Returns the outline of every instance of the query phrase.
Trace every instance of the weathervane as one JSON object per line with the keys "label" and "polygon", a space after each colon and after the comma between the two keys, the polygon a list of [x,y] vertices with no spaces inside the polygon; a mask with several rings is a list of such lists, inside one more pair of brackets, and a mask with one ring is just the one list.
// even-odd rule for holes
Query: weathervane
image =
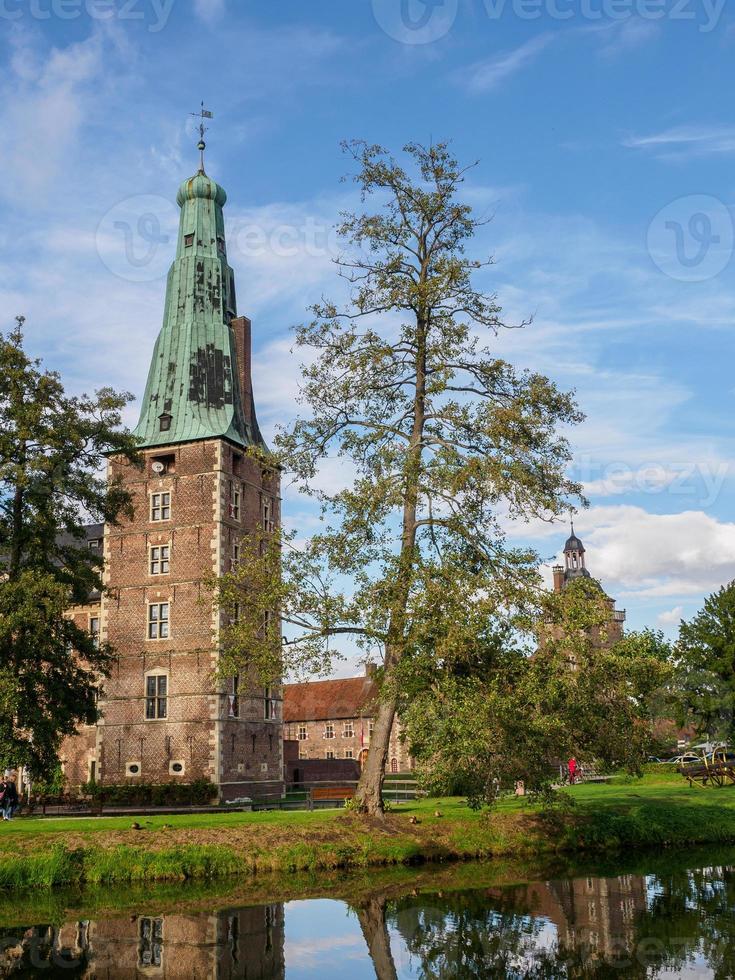
{"label": "weathervane", "polygon": [[206,144],[204,137],[207,128],[204,124],[204,119],[213,119],[213,113],[204,107],[204,103],[202,100],[200,112],[190,114],[193,116],[200,119],[199,127],[200,140],[197,147],[200,152],[200,173],[204,173],[204,152],[206,148]]}

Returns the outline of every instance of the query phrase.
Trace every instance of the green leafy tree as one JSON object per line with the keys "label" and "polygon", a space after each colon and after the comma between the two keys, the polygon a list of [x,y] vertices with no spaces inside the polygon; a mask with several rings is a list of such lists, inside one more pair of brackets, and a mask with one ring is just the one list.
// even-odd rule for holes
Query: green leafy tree
{"label": "green leafy tree", "polygon": [[91,594],[102,589],[102,559],[87,546],[82,525],[93,520],[115,523],[122,512],[130,512],[130,499],[120,483],[106,481],[103,468],[109,453],[137,462],[134,438],[121,427],[121,410],[131,397],[102,388],[94,397],[66,395],[59,375],[45,370],[24,351],[21,317],[8,337],[0,336],[0,621],[0,766],[27,766],[33,775],[47,776],[54,770],[61,738],[74,732],[79,724],[96,721],[97,684],[109,665],[110,650],[68,619],[69,608],[87,602]]}
{"label": "green leafy tree", "polygon": [[[543,376],[517,371],[487,344],[504,325],[497,299],[475,286],[474,275],[491,261],[468,258],[464,250],[482,223],[459,197],[466,175],[445,144],[405,146],[408,170],[382,148],[355,141],[345,147],[357,165],[356,183],[362,193],[363,211],[343,215],[339,230],[347,252],[337,262],[351,293],[344,307],[325,300],[314,307],[314,320],[297,331],[298,346],[309,363],[303,368],[302,417],[276,440],[281,462],[323,506],[323,528],[297,551],[289,539],[274,539],[254,568],[242,568],[234,582],[219,584],[225,606],[232,609],[238,588],[249,595],[238,621],[229,631],[222,670],[233,672],[278,658],[249,583],[266,577],[265,566],[271,564],[268,594],[287,624],[286,665],[326,667],[333,638],[349,634],[365,647],[382,653],[381,692],[370,749],[357,792],[358,807],[375,815],[382,812],[381,786],[399,694],[398,667],[411,651],[427,646],[426,637],[441,635],[443,648],[468,649],[477,623],[490,608],[523,606],[539,584],[536,555],[506,547],[500,518],[554,517],[567,509],[580,488],[566,477],[571,452],[557,429],[581,420],[573,399]],[[345,486],[319,490],[315,478],[325,457],[340,459]],[[277,552],[282,560],[282,575],[275,569]]]}
{"label": "green leafy tree", "polygon": [[701,611],[689,622],[682,622],[676,647],[678,662],[674,691],[678,701],[681,722],[694,727],[699,735],[730,742],[735,738],[735,582],[731,582],[707,598]]}
{"label": "green leafy tree", "polygon": [[473,806],[491,805],[501,792],[511,791],[520,779],[530,791],[541,791],[558,778],[558,762],[569,758],[639,771],[652,743],[652,704],[669,676],[669,650],[661,635],[650,631],[630,634],[618,641],[612,631],[609,600],[594,580],[577,579],[558,594],[549,592],[541,601],[542,615],[538,647],[532,655],[520,646],[490,644],[491,653],[478,670],[468,673],[446,668],[436,671],[433,681],[413,698],[405,713],[406,731],[411,750],[418,762],[418,775],[429,789],[439,794],[462,790]]}

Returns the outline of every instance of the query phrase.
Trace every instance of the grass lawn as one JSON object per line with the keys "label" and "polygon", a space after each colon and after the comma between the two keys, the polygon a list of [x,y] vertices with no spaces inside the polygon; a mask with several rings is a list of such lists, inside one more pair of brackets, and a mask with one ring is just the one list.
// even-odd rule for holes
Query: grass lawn
{"label": "grass lawn", "polygon": [[340,810],[239,812],[141,817],[24,817],[0,826],[0,886],[15,887],[89,882],[102,883],[241,875],[264,870],[287,872],[515,855],[610,851],[615,848],[735,842],[735,789],[691,789],[678,774],[660,770],[635,781],[618,776],[608,784],[584,784],[564,791],[568,805],[543,810],[527,798],[505,798],[491,813],[471,811],[460,799],[424,800],[393,806],[384,821],[368,820]]}

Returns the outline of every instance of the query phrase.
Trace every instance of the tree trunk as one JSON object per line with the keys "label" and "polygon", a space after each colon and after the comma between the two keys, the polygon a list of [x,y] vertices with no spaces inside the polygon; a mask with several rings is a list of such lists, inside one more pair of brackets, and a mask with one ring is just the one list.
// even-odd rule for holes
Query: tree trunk
{"label": "tree trunk", "polygon": [[390,737],[396,710],[396,699],[394,696],[388,699],[380,699],[369,750],[361,775],[356,794],[356,803],[363,812],[373,816],[382,816],[383,812],[382,787],[390,745]]}
{"label": "tree trunk", "polygon": [[385,900],[374,898],[356,909],[358,918],[368,949],[370,957],[374,967],[377,980],[397,980],[397,974],[390,946],[390,939],[385,920]]}
{"label": "tree trunk", "polygon": [[356,793],[356,802],[361,811],[373,816],[383,816],[382,788],[390,744],[390,737],[397,706],[397,693],[393,685],[392,669],[400,660],[404,651],[407,608],[415,559],[416,527],[422,462],[426,395],[426,350],[427,324],[425,318],[419,317],[417,328],[416,379],[413,403],[413,421],[405,467],[405,488],[403,501],[402,536],[395,595],[389,624],[382,692],[368,754]]}
{"label": "tree trunk", "polygon": [[23,514],[24,502],[24,492],[25,474],[27,461],[26,456],[26,444],[22,440],[20,447],[15,489],[13,494],[11,539],[8,560],[8,577],[12,580],[17,579],[20,569],[22,554]]}

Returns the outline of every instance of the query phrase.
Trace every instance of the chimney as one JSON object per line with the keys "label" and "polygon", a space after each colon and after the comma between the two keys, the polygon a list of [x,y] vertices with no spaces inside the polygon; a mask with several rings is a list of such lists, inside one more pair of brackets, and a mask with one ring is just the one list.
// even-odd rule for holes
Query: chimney
{"label": "chimney", "polygon": [[232,320],[231,324],[235,340],[235,347],[237,362],[236,366],[238,377],[243,410],[248,427],[253,425],[252,409],[253,401],[251,373],[251,322],[248,317],[241,316]]}
{"label": "chimney", "polygon": [[564,583],[564,568],[561,566],[555,566],[553,569],[553,585],[554,591],[558,593],[562,591]]}

